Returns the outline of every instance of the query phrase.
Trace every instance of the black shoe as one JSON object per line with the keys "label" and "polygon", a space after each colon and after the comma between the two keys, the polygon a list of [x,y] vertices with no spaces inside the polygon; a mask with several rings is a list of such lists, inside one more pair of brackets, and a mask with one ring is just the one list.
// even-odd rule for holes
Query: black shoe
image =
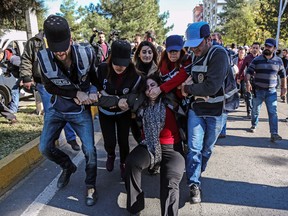
{"label": "black shoe", "polygon": [[111,172],[114,168],[114,163],[116,156],[117,155],[107,155],[106,167],[107,171]]}
{"label": "black shoe", "polygon": [[122,181],[125,181],[125,163],[121,163],[120,166],[120,172]]}
{"label": "black shoe", "polygon": [[134,214],[130,213],[130,216],[141,216],[141,212],[139,212]]}
{"label": "black shoe", "polygon": [[194,184],[191,186],[190,187],[190,203],[193,204],[200,203],[201,201],[201,191],[198,185]]}
{"label": "black shoe", "polygon": [[271,134],[271,142],[275,142],[279,140],[282,140],[282,137],[277,134]]}
{"label": "black shoe", "polygon": [[66,186],[69,182],[71,174],[76,172],[77,168],[73,163],[72,163],[71,167],[67,169],[63,169],[63,170],[58,180],[57,185],[58,188],[62,188]]}
{"label": "black shoe", "polygon": [[256,127],[254,126],[250,126],[252,127],[247,130],[247,131],[251,133],[255,133],[256,129]]}
{"label": "black shoe", "polygon": [[219,134],[218,139],[225,138],[226,138],[226,134]]}
{"label": "black shoe", "polygon": [[250,113],[248,113],[246,117],[247,119],[251,119],[252,118]]}
{"label": "black shoe", "polygon": [[95,188],[91,188],[87,189],[86,204],[88,206],[92,206],[96,203],[97,199],[98,198],[97,193]]}
{"label": "black shoe", "polygon": [[76,151],[80,151],[80,147],[76,140],[73,140],[66,142],[71,145],[72,149]]}

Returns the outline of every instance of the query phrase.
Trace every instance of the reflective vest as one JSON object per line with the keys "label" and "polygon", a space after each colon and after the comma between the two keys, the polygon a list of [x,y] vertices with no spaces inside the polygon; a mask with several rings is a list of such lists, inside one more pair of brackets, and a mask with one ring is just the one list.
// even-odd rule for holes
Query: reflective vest
{"label": "reflective vest", "polygon": [[[82,91],[89,91],[90,84],[90,80],[88,76],[88,73],[90,69],[93,58],[92,50],[88,47],[86,47],[75,45],[71,45],[72,57],[72,62],[75,62],[76,70],[78,75],[78,79],[79,83],[77,84],[73,83],[61,70],[56,63],[55,58],[52,52],[48,49],[44,49],[38,52],[38,56],[39,64],[44,75],[59,88],[67,90],[67,91],[76,89]],[[56,95],[53,95],[51,101],[54,108],[59,111],[63,113],[81,113],[84,109],[84,105],[78,105],[74,102],[73,98]]]}
{"label": "reflective vest", "polygon": [[[221,115],[223,111],[231,111],[236,109],[239,105],[239,98],[238,91],[235,79],[233,75],[232,68],[233,67],[230,63],[230,59],[227,53],[227,59],[229,62],[230,67],[226,74],[226,76],[222,87],[215,95],[211,95],[206,97],[200,97],[194,96],[194,100],[191,104],[191,108],[195,111],[197,115],[202,116],[208,116],[210,112],[211,116],[217,116]],[[199,83],[203,82],[206,78],[206,74],[208,69],[209,62],[213,56],[214,53],[219,49],[224,49],[223,47],[216,45],[211,47],[206,55],[196,61],[195,56],[193,59],[193,63],[191,67],[191,74],[195,83]]]}

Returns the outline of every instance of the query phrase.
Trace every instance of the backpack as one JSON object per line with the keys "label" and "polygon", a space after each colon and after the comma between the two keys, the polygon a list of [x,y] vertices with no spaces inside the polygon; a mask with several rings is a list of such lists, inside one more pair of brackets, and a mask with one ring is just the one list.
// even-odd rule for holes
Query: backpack
{"label": "backpack", "polygon": [[[235,71],[237,66],[233,63],[232,58],[228,50],[218,45],[213,45],[209,50],[203,62],[203,66],[207,66],[208,59],[209,61],[213,55],[212,51],[214,51],[217,49],[225,49],[226,53],[228,57],[229,64],[230,66],[228,71],[227,71],[223,86],[224,88],[224,110],[227,112],[233,111],[239,108],[239,97],[237,85],[235,78],[236,71]],[[211,55],[209,54],[212,53]]]}

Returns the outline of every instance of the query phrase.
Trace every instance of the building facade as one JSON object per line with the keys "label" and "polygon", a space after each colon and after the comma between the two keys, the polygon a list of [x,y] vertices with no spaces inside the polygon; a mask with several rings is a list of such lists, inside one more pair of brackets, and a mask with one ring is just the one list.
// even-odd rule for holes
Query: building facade
{"label": "building facade", "polygon": [[218,15],[219,13],[223,12],[223,8],[226,4],[226,1],[224,0],[203,0],[203,21],[205,21],[209,23],[212,32],[213,31],[216,29],[220,22],[220,19]]}
{"label": "building facade", "polygon": [[203,4],[200,4],[196,6],[195,7],[193,10],[193,22],[198,22],[203,21]]}

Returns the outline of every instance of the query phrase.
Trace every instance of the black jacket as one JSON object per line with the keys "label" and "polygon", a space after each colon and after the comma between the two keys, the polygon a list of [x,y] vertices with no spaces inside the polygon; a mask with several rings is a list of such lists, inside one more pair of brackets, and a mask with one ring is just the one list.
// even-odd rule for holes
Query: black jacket
{"label": "black jacket", "polygon": [[24,51],[21,57],[21,63],[19,67],[20,76],[23,80],[24,83],[31,82],[33,77],[34,81],[37,83],[41,83],[41,72],[40,67],[38,63],[37,56],[37,52],[42,49],[45,48],[44,39],[43,41],[44,34],[43,32],[39,32],[39,33],[27,41]]}
{"label": "black jacket", "polygon": [[[109,76],[108,69],[108,64],[106,63],[101,63],[98,68],[97,75],[98,81],[99,83],[97,87],[98,91],[102,91],[103,90],[108,94],[112,96],[116,96],[119,98],[123,97],[127,97],[128,94],[134,94],[138,92],[142,84],[142,77],[133,70],[130,69],[134,65],[130,66],[128,66],[121,76],[117,75],[112,69]],[[111,108],[106,108],[103,106],[102,108],[106,109],[107,111],[114,112],[118,112],[122,110],[117,106],[115,109],[115,107]]]}

